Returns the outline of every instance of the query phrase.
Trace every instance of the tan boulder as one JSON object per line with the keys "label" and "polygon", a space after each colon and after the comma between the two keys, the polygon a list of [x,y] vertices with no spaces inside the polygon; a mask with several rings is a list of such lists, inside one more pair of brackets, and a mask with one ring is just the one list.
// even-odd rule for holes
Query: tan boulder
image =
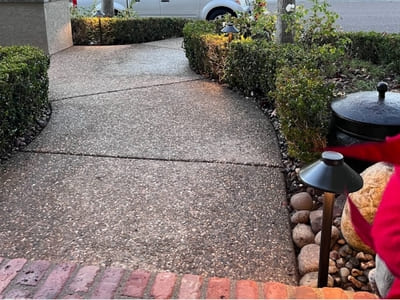
{"label": "tan boulder", "polygon": [[[379,162],[369,167],[361,173],[364,183],[363,188],[356,192],[349,194],[352,200],[366,220],[370,223],[372,223],[381,200],[383,193],[390,178],[394,170],[393,166],[385,163]],[[358,250],[373,254],[374,253],[372,249],[363,243],[356,233],[351,222],[349,207],[347,200],[343,210],[341,221],[341,229],[343,236],[351,247]]]}

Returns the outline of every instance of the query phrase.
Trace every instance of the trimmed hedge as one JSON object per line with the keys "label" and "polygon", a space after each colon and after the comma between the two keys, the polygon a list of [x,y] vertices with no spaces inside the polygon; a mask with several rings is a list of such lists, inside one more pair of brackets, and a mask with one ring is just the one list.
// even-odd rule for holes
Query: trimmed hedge
{"label": "trimmed hedge", "polygon": [[228,55],[226,67],[226,74],[225,78],[230,87],[235,88],[241,91],[246,95],[266,95],[271,91],[275,89],[275,82],[276,70],[280,54],[278,44],[271,42],[247,40],[242,42],[238,41],[231,44],[231,50]]}
{"label": "trimmed hedge", "polygon": [[281,129],[287,140],[288,146],[288,155],[298,158],[305,162],[312,161],[320,157],[320,153],[326,145],[326,138],[328,132],[330,117],[330,104],[333,98],[333,84],[326,84],[325,78],[319,70],[300,66],[291,67],[285,66],[278,70],[276,82],[276,90],[271,94],[274,96],[277,112],[280,118],[281,125]]}
{"label": "trimmed hedge", "polygon": [[47,72],[49,65],[49,59],[42,50],[28,46],[14,46],[10,47],[0,47],[0,121],[0,157],[2,157],[12,149],[15,138],[23,135],[35,122],[42,114],[42,110],[48,108],[48,79]]}
{"label": "trimmed hedge", "polygon": [[385,65],[387,69],[398,74],[400,73],[400,34],[391,34],[371,32],[355,32],[351,33],[344,33],[351,41],[349,49],[351,56],[359,59],[366,60],[379,65]]}
{"label": "trimmed hedge", "polygon": [[[73,43],[76,45],[105,45],[128,44],[147,42],[174,37],[181,37],[183,28],[188,21],[180,18],[136,18],[132,19],[120,18],[102,18],[100,19],[92,17],[93,18],[72,18],[71,20]],[[100,23],[101,25],[101,44],[100,41]]]}
{"label": "trimmed hedge", "polygon": [[185,25],[183,29],[183,44],[185,51],[186,57],[188,58],[191,69],[200,74],[206,75],[210,77],[216,77],[216,75],[211,73],[210,61],[209,61],[207,53],[207,45],[202,37],[208,34],[215,34],[216,30],[216,25],[213,23],[205,21],[200,21],[196,22],[190,22]]}

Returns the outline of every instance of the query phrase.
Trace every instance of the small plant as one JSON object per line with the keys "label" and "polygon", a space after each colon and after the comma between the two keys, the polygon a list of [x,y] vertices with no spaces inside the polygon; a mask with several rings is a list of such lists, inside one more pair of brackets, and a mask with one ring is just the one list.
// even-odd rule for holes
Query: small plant
{"label": "small plant", "polygon": [[325,0],[310,0],[312,3],[311,9],[307,9],[302,5],[297,6],[294,12],[284,15],[283,17],[288,25],[288,31],[291,31],[295,33],[295,42],[300,43],[309,48],[318,45],[330,44],[342,51],[344,51],[350,40],[343,35],[340,35],[340,29],[336,22],[339,16],[337,13],[329,10],[330,4]]}
{"label": "small plant", "polygon": [[255,15],[257,14],[254,12],[252,16],[247,13],[238,14],[236,18],[228,14],[219,20],[215,21],[217,25],[217,34],[223,28],[224,24],[228,23],[232,23],[239,29],[239,33],[238,37],[241,36],[245,38],[259,39],[264,40],[272,41],[274,37],[275,33],[276,20],[276,16],[270,13],[266,10],[266,6],[260,6],[264,8],[259,10],[256,18]]}
{"label": "small plant", "polygon": [[82,7],[74,6],[70,8],[71,18],[76,18],[93,17],[96,13],[97,9],[96,8],[98,3],[97,0],[94,0],[89,7]]}
{"label": "small plant", "polygon": [[136,0],[131,0],[129,3],[127,0],[127,6],[124,10],[120,11],[116,14],[116,17],[128,19],[136,17],[136,13],[133,8],[133,6],[136,2]]}

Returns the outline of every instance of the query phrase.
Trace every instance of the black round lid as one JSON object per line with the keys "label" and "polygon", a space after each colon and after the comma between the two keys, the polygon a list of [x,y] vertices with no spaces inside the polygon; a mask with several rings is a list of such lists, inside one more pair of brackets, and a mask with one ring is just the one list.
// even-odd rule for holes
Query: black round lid
{"label": "black round lid", "polygon": [[384,82],[380,82],[377,87],[378,93],[373,91],[349,94],[346,98],[334,101],[331,105],[335,119],[335,125],[340,129],[345,132],[361,138],[375,140],[384,140],[385,137],[395,135],[400,132],[400,93],[388,92],[388,85]]}

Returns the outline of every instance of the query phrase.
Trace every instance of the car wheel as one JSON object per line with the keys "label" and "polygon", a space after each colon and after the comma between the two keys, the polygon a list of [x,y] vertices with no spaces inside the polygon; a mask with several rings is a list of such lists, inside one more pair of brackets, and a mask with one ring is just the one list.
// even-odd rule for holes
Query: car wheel
{"label": "car wheel", "polygon": [[213,20],[221,18],[226,14],[232,14],[230,15],[235,16],[233,12],[227,9],[216,9],[210,13],[207,18],[208,21]]}

